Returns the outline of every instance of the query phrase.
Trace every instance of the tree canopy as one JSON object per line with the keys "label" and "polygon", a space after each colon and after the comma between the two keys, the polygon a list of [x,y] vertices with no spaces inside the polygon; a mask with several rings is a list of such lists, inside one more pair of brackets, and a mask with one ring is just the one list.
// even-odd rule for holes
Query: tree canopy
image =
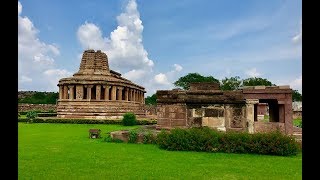
{"label": "tree canopy", "polygon": [[156,101],[157,97],[156,94],[151,95],[153,96],[147,96],[145,99],[145,104],[148,105],[156,105]]}
{"label": "tree canopy", "polygon": [[18,98],[18,103],[22,103],[39,104],[56,104],[56,100],[59,98],[59,93],[54,92],[50,93],[41,92],[37,92],[31,96],[19,99]]}
{"label": "tree canopy", "polygon": [[257,77],[252,77],[250,78],[244,79],[243,82],[243,86],[264,86],[262,85],[267,86],[274,86],[276,85],[272,83],[268,80],[263,78]]}
{"label": "tree canopy", "polygon": [[298,90],[293,90],[292,97],[292,101],[302,101],[302,94],[299,93]]}
{"label": "tree canopy", "polygon": [[188,90],[190,87],[190,83],[195,82],[213,82],[220,83],[219,80],[211,76],[203,76],[198,73],[190,73],[184,76],[179,78],[174,84],[176,87],[180,87],[184,89],[184,90]]}
{"label": "tree canopy", "polygon": [[220,89],[223,90],[235,90],[242,86],[242,79],[241,81],[239,76],[235,76],[233,77],[227,78],[226,76],[221,82]]}

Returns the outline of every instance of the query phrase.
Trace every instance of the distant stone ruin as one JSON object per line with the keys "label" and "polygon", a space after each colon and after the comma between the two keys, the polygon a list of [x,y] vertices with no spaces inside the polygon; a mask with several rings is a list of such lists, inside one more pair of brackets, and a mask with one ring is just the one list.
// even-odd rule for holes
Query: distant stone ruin
{"label": "distant stone ruin", "polygon": [[[164,128],[169,129],[178,127],[182,128],[206,126],[223,131],[239,131],[252,133],[259,132],[265,132],[275,130],[279,130],[287,134],[293,134],[292,115],[292,89],[288,86],[248,86],[240,90],[230,91],[221,91],[218,83],[190,83],[190,90],[157,90],[157,128],[160,129]],[[269,112],[269,122],[258,121],[258,113],[257,109],[258,105],[263,103],[268,104]]]}
{"label": "distant stone ruin", "polygon": [[64,78],[60,79],[58,84],[59,88],[59,98],[57,108],[57,117],[62,118],[78,118],[101,119],[114,119],[121,118],[125,112],[134,112],[137,117],[145,117],[144,104],[144,93],[146,93],[145,88],[134,83],[122,77],[120,73],[114,71],[109,69],[108,60],[107,55],[99,50],[95,52],[94,50],[86,50],[83,54],[79,70],[77,73],[73,74],[73,77]]}

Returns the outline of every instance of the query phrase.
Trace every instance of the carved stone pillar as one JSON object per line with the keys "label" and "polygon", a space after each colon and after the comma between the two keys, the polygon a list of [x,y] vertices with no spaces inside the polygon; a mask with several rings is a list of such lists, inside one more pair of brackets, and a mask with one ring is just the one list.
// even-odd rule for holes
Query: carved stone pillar
{"label": "carved stone pillar", "polygon": [[246,116],[248,128],[248,133],[249,133],[253,134],[254,132],[254,104],[258,104],[259,102],[259,100],[257,99],[246,99]]}
{"label": "carved stone pillar", "polygon": [[113,85],[111,89],[111,100],[116,100],[116,91],[117,87]]}
{"label": "carved stone pillar", "polygon": [[101,94],[101,85],[96,85],[96,100],[100,100]]}
{"label": "carved stone pillar", "polygon": [[102,86],[105,88],[105,93],[104,91],[105,95],[104,98],[105,96],[105,100],[109,100],[109,92],[110,86],[106,85]]}
{"label": "carved stone pillar", "polygon": [[59,87],[59,100],[63,99],[63,86],[61,84]]}
{"label": "carved stone pillar", "polygon": [[132,89],[128,89],[128,95],[129,101],[132,101]]}
{"label": "carved stone pillar", "polygon": [[136,101],[136,90],[134,88],[133,93],[133,101]]}
{"label": "carved stone pillar", "polygon": [[91,100],[91,87],[92,89],[93,85],[88,85],[84,87],[88,88],[87,89],[87,99],[90,100]]}
{"label": "carved stone pillar", "polygon": [[118,100],[120,100],[121,102],[122,98],[122,93],[123,87],[118,87]]}
{"label": "carved stone pillar", "polygon": [[141,97],[141,103],[144,104],[144,92],[142,92]]}
{"label": "carved stone pillar", "polygon": [[125,88],[125,101],[128,101],[129,93],[129,88]]}
{"label": "carved stone pillar", "polygon": [[83,98],[83,85],[76,85],[76,99],[78,100],[82,100]]}
{"label": "carved stone pillar", "polygon": [[68,88],[65,84],[65,86],[63,86],[63,99],[68,99]]}
{"label": "carved stone pillar", "polygon": [[75,86],[71,85],[69,86],[68,86],[70,94],[69,96],[69,100],[73,100],[74,98],[74,87]]}

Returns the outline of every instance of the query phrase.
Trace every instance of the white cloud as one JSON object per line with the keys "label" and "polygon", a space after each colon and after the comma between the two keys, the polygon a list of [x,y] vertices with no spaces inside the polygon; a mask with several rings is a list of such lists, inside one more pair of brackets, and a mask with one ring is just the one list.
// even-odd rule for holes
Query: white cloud
{"label": "white cloud", "polygon": [[[18,89],[32,90],[43,91],[57,91],[57,86],[59,74],[52,74],[49,76],[43,76],[43,73],[50,69],[54,68],[55,64],[53,63],[55,62],[54,58],[60,54],[59,48],[54,44],[48,44],[40,40],[37,35],[40,31],[35,27],[33,23],[29,18],[25,16],[21,16],[22,10],[23,9],[22,5],[18,0],[18,77],[20,77],[18,80]],[[49,85],[48,83],[52,82],[55,81],[55,86]]]}
{"label": "white cloud", "polygon": [[143,78],[148,72],[147,72],[143,70],[136,70],[134,69],[124,74],[123,77],[124,77],[133,81],[138,81],[138,80]]}
{"label": "white cloud", "polygon": [[244,73],[246,74],[250,77],[257,77],[261,75],[262,74],[258,72],[256,68],[252,68],[248,70]]}
{"label": "white cloud", "polygon": [[181,65],[178,64],[174,64],[175,70],[175,71],[179,72],[183,69]]}
{"label": "white cloud", "polygon": [[160,85],[155,83],[153,70],[154,62],[148,57],[148,53],[143,46],[142,38],[143,27],[139,12],[137,8],[137,4],[135,0],[129,0],[123,13],[117,16],[117,20],[118,26],[111,32],[109,36],[104,36],[99,26],[93,23],[86,22],[77,29],[77,37],[81,45],[85,49],[92,49],[97,50],[99,49],[106,53],[108,57],[110,69],[115,70],[118,72],[124,72],[123,77],[124,77],[136,83],[145,87],[149,94],[150,89]]}
{"label": "white cloud", "polygon": [[32,79],[26,76],[21,76],[21,80],[20,78],[21,83],[30,82],[32,82]]}
{"label": "white cloud", "polygon": [[170,82],[168,80],[166,75],[162,73],[158,73],[160,74],[155,75],[154,79],[157,84],[166,85],[170,84]]}
{"label": "white cloud", "polygon": [[136,70],[143,69],[146,71],[151,70],[154,65],[153,61],[148,58],[148,54],[144,47],[142,43],[142,35],[143,27],[142,22],[140,19],[140,15],[137,9],[137,5],[135,0],[130,0],[127,5],[124,12],[120,14],[117,18],[118,25],[116,29],[110,33],[110,37],[104,37],[99,27],[92,23],[87,23],[87,22],[79,27],[77,34],[80,43],[84,49],[91,48],[96,49],[100,49],[106,53],[107,53],[110,65],[113,68],[120,69],[126,71]]}
{"label": "white cloud", "polygon": [[49,69],[43,72],[44,77],[47,81],[47,89],[57,89],[57,85],[60,79],[63,78],[72,76],[72,73],[64,69]]}
{"label": "white cloud", "polygon": [[18,15],[20,15],[22,11],[22,6],[20,2],[18,0]]}
{"label": "white cloud", "polygon": [[88,49],[98,49],[105,50],[107,49],[106,45],[107,41],[107,39],[102,37],[102,33],[99,27],[98,27],[94,24],[86,22],[78,28],[77,35],[78,39],[83,47],[83,48]]}
{"label": "white cloud", "polygon": [[292,38],[292,40],[294,43],[298,43],[302,42],[302,19],[300,22],[300,32]]}
{"label": "white cloud", "polygon": [[299,76],[299,77],[291,81],[289,84],[292,89],[295,89],[301,92],[302,88],[302,75]]}

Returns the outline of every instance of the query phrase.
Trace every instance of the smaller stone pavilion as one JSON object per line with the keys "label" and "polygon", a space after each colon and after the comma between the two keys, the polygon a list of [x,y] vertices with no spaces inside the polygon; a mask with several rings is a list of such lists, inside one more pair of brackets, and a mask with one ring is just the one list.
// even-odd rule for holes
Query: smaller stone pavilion
{"label": "smaller stone pavilion", "polygon": [[57,108],[57,118],[77,118],[100,119],[117,119],[122,117],[125,112],[133,112],[138,117],[145,117],[144,104],[144,93],[146,93],[145,88],[134,83],[122,77],[120,73],[114,71],[109,69],[108,60],[107,55],[99,50],[95,52],[94,50],[85,50],[83,54],[80,66],[79,71],[71,77],[60,79],[58,84],[59,88],[59,98]]}
{"label": "smaller stone pavilion", "polygon": [[[293,133],[292,116],[292,89],[288,86],[252,86],[244,87],[240,90],[228,91],[222,91],[218,83],[203,83],[190,83],[190,90],[157,90],[157,128],[162,129],[197,127],[205,126],[218,129],[224,131],[243,131],[251,133],[278,130],[289,135]],[[268,104],[269,110],[269,118],[268,122],[258,121],[258,108],[259,103],[264,103]]]}

